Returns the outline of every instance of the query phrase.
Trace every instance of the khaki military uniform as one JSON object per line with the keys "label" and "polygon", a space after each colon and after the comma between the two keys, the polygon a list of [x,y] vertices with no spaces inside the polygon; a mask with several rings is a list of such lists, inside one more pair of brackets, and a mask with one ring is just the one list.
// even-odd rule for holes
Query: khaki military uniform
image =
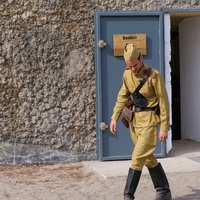
{"label": "khaki military uniform", "polygon": [[[159,105],[160,111],[159,115],[154,112],[156,111],[148,111],[134,112],[133,126],[133,130],[130,129],[132,139],[135,145],[134,150],[132,156],[132,167],[133,169],[141,171],[144,165],[148,167],[153,167],[158,164],[156,159],[153,153],[155,151],[158,132],[158,125],[160,125],[160,131],[168,131],[170,127],[169,122],[169,103],[164,81],[164,80],[159,71],[155,69],[152,69],[151,73],[147,80],[141,89],[140,92],[148,101],[147,107],[154,107]],[[129,69],[126,69],[123,75],[123,84],[118,94],[117,101],[113,111],[112,119],[117,121],[126,103],[128,96],[133,93],[136,88],[139,84],[139,82],[145,75],[145,71],[150,67],[144,64],[141,70],[137,73],[133,73],[133,71]]]}

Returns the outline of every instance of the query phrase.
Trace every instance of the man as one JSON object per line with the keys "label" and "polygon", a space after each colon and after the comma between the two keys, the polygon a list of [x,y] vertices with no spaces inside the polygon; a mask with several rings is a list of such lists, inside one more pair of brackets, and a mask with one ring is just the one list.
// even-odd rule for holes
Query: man
{"label": "man", "polygon": [[[140,108],[135,107],[133,120],[130,124],[130,134],[135,146],[132,155],[132,165],[129,171],[124,192],[124,200],[130,200],[134,199],[134,195],[142,172],[143,166],[146,166],[148,169],[157,193],[156,200],[171,200],[171,194],[165,173],[160,163],[158,163],[153,153],[155,152],[157,136],[161,142],[166,140],[168,136],[168,131],[170,127],[169,122],[169,103],[164,81],[164,80],[158,70],[152,68],[148,78],[145,83],[139,91],[147,101],[147,106]],[[114,108],[112,118],[111,116],[110,131],[114,134],[116,134],[117,126],[117,122],[122,111],[127,101],[128,97],[132,94],[139,84],[142,79],[146,76],[149,66],[143,63],[143,57],[133,44],[129,43],[124,47],[124,59],[127,66],[123,76],[123,83],[118,95],[116,104]],[[158,135],[158,125],[160,125],[160,131]],[[157,111],[159,107],[159,114]]]}

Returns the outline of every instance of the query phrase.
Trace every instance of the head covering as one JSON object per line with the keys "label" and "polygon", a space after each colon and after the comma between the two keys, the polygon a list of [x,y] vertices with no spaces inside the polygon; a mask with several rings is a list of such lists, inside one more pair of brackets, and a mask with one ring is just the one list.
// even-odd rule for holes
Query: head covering
{"label": "head covering", "polygon": [[140,53],[137,49],[135,45],[132,43],[128,43],[125,45],[124,52],[124,57],[125,61],[129,62],[133,62],[137,60],[140,54]]}

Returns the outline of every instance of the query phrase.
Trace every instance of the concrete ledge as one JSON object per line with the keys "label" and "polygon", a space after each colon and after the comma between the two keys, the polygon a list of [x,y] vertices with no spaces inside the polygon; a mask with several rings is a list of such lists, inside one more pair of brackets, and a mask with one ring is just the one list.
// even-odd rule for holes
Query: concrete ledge
{"label": "concrete ledge", "polygon": [[[107,161],[103,162],[99,161],[92,161],[82,162],[86,165],[102,176],[105,179],[114,177],[127,176],[128,170],[131,165],[131,161],[127,161]],[[162,165],[166,173],[183,172],[189,172],[200,171],[200,162],[194,161],[195,158],[197,159],[198,158],[199,159],[200,157],[186,158],[184,157],[176,157],[172,158],[166,158],[158,159],[158,160]],[[145,166],[142,173],[144,174],[148,174],[148,170]]]}
{"label": "concrete ledge", "polygon": [[[166,173],[192,172],[196,171],[200,171],[200,143],[194,141],[188,140],[182,140],[178,141],[173,141],[173,148],[170,152],[168,156],[169,157],[157,159],[162,165]],[[128,170],[131,165],[131,160],[128,160],[124,161],[92,161],[82,162],[86,165],[102,176],[104,179],[109,178],[123,176],[127,176]],[[145,166],[142,173],[144,174],[148,174],[148,170]]]}

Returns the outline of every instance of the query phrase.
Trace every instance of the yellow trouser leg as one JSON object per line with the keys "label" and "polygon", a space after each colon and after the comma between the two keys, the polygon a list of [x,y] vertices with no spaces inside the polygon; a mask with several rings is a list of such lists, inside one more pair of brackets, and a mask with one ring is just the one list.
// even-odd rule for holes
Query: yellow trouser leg
{"label": "yellow trouser leg", "polygon": [[134,134],[131,130],[131,137],[135,145],[132,155],[132,168],[139,171],[142,171],[143,166],[152,167],[156,166],[158,163],[154,155],[153,154],[155,150],[156,146],[157,138],[158,131],[157,126],[151,126],[153,127],[148,127],[134,128]]}

